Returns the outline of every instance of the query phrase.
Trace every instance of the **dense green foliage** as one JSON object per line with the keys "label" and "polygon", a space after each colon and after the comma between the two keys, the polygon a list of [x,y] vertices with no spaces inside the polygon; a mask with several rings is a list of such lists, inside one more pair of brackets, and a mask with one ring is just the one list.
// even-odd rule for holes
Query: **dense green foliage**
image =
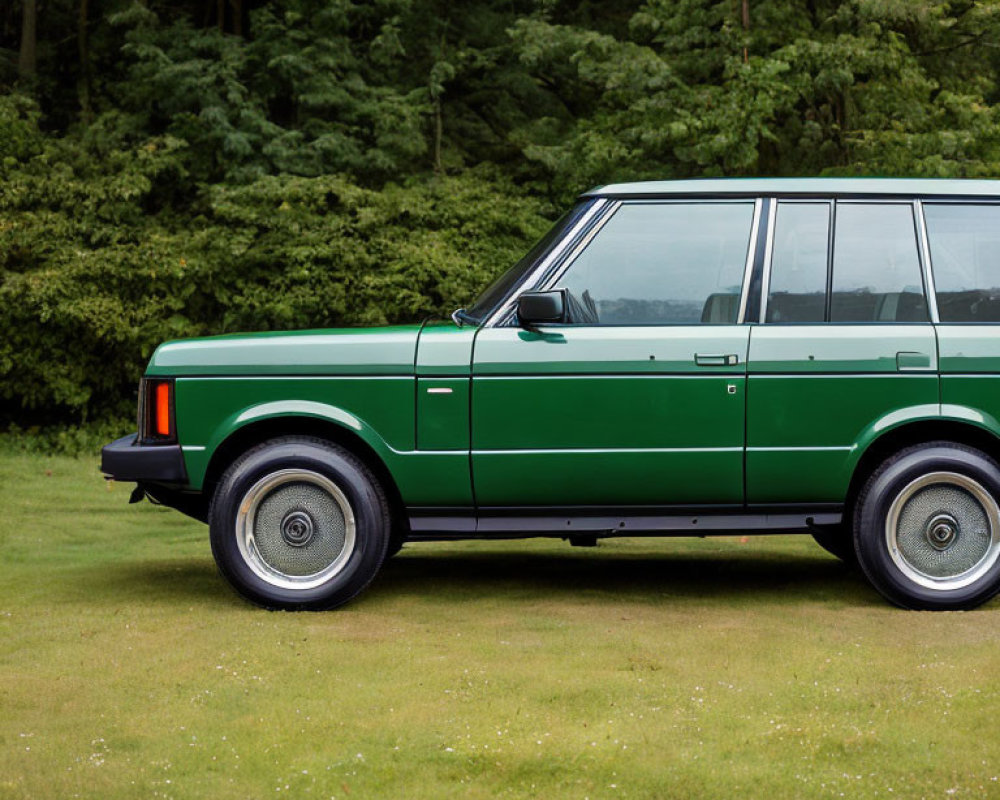
{"label": "dense green foliage", "polygon": [[611,180],[719,175],[873,174],[937,176],[1000,175],[1000,2],[993,0],[649,0],[573,3],[556,0],[477,0],[459,5],[438,0],[111,0],[18,0],[0,11],[0,426],[78,422],[128,415],[132,388],[152,348],[163,338],[237,330],[393,322],[443,313],[470,300],[477,288],[518,256],[578,190]]}

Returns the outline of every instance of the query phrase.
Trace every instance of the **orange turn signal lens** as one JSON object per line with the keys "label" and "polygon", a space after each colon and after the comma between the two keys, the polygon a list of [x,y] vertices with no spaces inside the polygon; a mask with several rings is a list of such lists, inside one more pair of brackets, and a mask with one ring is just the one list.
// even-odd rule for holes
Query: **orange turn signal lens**
{"label": "orange turn signal lens", "polygon": [[170,384],[167,382],[158,382],[155,387],[155,424],[154,429],[156,434],[165,437],[170,437],[171,433],[170,426]]}

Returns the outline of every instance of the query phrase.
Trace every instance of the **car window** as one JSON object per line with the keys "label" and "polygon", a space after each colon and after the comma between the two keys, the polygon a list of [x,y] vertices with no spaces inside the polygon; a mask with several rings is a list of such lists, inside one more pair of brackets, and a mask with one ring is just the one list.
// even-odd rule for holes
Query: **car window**
{"label": "car window", "polygon": [[925,322],[929,319],[920,270],[912,205],[908,203],[838,203],[836,210],[830,319],[834,322]]}
{"label": "car window", "polygon": [[486,289],[463,314],[477,324],[487,317],[538,264],[582,217],[593,204],[593,200],[585,200],[561,217],[552,227],[518,262],[499,277]]}
{"label": "car window", "polygon": [[772,323],[800,323],[821,322],[825,321],[826,305],[827,271],[831,206],[829,202],[811,203],[780,202],[776,212],[772,260],[766,315],[766,321]]}
{"label": "car window", "polygon": [[753,201],[728,203],[624,203],[557,282],[557,286],[568,290],[569,323],[617,325],[736,323],[754,210]]}
{"label": "car window", "polygon": [[939,204],[925,204],[924,209],[939,316],[941,322],[1000,322],[1000,206],[993,205]]}

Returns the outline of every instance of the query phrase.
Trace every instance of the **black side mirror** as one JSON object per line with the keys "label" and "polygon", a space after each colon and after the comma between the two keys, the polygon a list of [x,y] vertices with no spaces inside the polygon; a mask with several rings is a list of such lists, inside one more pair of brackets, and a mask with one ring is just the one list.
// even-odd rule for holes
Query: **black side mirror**
{"label": "black side mirror", "polygon": [[565,322],[566,310],[565,289],[556,289],[551,291],[533,292],[526,292],[520,295],[517,300],[517,316],[519,324],[526,327],[540,324]]}

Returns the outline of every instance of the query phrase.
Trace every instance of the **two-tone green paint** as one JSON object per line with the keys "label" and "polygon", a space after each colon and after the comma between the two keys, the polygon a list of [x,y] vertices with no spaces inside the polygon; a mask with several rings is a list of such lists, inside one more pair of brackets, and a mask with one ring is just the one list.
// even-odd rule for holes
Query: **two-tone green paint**
{"label": "two-tone green paint", "polygon": [[725,324],[721,326],[563,327],[528,331],[514,328],[484,329],[476,339],[473,367],[472,414],[472,467],[477,503],[486,506],[519,505],[557,505],[743,503],[744,382],[749,327]]}
{"label": "two-tone green paint", "polygon": [[[146,374],[176,377],[178,429],[192,488],[200,490],[212,455],[227,438],[260,422],[302,417],[336,425],[365,442],[386,465],[407,505],[461,508],[501,506],[842,503],[859,458],[884,434],[913,423],[947,419],[1000,437],[1000,325],[824,325],[548,326],[538,329],[462,326],[449,322],[364,330],[326,330],[216,337],[169,343],[157,349]],[[792,179],[621,184],[592,191],[592,197],[997,197],[996,182]]]}
{"label": "two-tone green paint", "polygon": [[[192,490],[201,490],[213,454],[222,443],[250,425],[282,419],[303,418],[338,426],[363,440],[386,465],[406,501],[414,505],[470,506],[472,501],[468,459],[468,379],[457,395],[429,395],[440,403],[422,407],[424,431],[417,430],[418,380],[414,375],[419,325],[358,331],[282,333],[219,337],[168,343],[157,350],[147,375],[175,375],[178,433]],[[449,325],[462,341],[457,368],[468,375],[473,331]],[[453,427],[455,413],[464,411],[465,423]],[[418,434],[425,440],[418,451]]]}
{"label": "two-tone green paint", "polygon": [[751,330],[748,372],[746,495],[747,503],[843,502],[858,458],[877,437],[903,424],[935,418],[940,415],[935,332],[932,325],[816,325],[757,325]]}
{"label": "two-tone green paint", "polygon": [[420,328],[419,324],[386,328],[277,332],[230,335],[173,341],[163,344],[155,352],[145,373],[150,376],[195,375],[221,376],[250,375],[412,375],[415,344]]}
{"label": "two-tone green paint", "polygon": [[[254,355],[260,376],[190,375],[189,364],[177,369],[177,419],[192,489],[200,489],[213,453],[224,440],[249,424],[302,416],[338,425],[362,439],[385,462],[408,506],[472,506],[473,484],[480,506],[841,502],[859,457],[879,436],[903,424],[942,417],[939,394],[954,407],[985,410],[980,427],[996,431],[1000,407],[990,378],[948,376],[939,390],[933,326],[701,326],[624,328],[476,329],[445,322],[418,329],[373,330],[335,343],[336,335],[302,334],[303,348],[295,346],[295,335],[274,335],[281,348],[259,350],[264,335],[225,338],[230,353],[241,343]],[[384,357],[381,375],[279,375],[282,364],[263,360],[266,355],[297,355],[296,369],[316,356],[301,357],[319,338],[327,344],[327,371]],[[215,338],[184,343],[188,355],[203,346],[208,352],[193,361],[204,367],[222,358]],[[180,360],[173,343],[158,351],[153,374],[164,374],[164,363]],[[898,353],[917,353],[931,361],[928,367],[901,367]],[[735,357],[735,364],[699,364],[698,355]],[[399,350],[404,336],[409,342],[409,356]]]}

